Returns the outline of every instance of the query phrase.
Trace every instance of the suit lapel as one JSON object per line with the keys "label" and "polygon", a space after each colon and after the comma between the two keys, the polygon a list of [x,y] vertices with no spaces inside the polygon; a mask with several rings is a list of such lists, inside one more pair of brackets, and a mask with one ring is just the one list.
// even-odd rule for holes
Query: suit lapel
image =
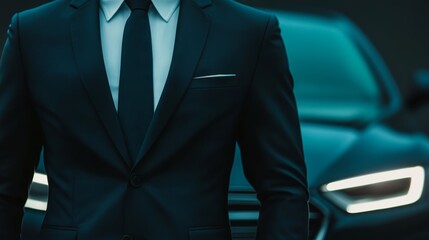
{"label": "suit lapel", "polygon": [[114,105],[109,86],[103,58],[100,36],[99,19],[99,9],[98,0],[75,0],[70,3],[76,10],[71,20],[71,31],[73,50],[75,54],[76,62],[83,84],[108,134],[124,160],[130,166],[131,160],[128,154],[123,135]]}
{"label": "suit lapel", "polygon": [[210,25],[209,19],[203,11],[203,9],[211,4],[211,0],[182,0],[181,3],[174,50],[173,57],[167,81],[151,123],[138,155],[136,165],[144,156],[161,133],[181,100],[187,89],[189,84],[193,77],[194,72],[205,45]]}

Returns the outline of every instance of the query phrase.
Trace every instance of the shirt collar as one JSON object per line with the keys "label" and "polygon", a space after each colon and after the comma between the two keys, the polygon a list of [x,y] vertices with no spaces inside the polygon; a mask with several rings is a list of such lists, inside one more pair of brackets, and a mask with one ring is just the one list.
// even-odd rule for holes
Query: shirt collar
{"label": "shirt collar", "polygon": [[[180,2],[180,0],[152,0],[153,6],[154,6],[156,10],[165,22],[168,22],[178,7]],[[115,15],[119,10],[124,3],[124,0],[100,0],[100,7],[104,14],[106,21],[110,21]]]}

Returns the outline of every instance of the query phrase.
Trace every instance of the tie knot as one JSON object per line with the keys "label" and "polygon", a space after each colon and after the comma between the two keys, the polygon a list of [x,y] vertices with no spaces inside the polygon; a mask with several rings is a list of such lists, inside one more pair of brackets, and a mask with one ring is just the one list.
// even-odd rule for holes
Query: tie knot
{"label": "tie knot", "polygon": [[151,0],[125,0],[125,1],[128,6],[132,11],[137,10],[142,10],[147,12],[151,4]]}

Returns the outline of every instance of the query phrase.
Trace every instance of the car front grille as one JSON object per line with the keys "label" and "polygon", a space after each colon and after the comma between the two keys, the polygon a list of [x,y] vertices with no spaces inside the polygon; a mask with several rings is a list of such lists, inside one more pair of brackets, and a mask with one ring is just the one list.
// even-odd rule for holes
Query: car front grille
{"label": "car front grille", "polygon": [[[256,236],[257,223],[259,215],[259,204],[254,193],[232,192],[229,196],[229,214],[231,227],[232,237],[233,240],[254,240]],[[313,203],[310,203],[310,223],[309,240],[323,240],[326,228],[326,222],[325,215],[322,210]]]}

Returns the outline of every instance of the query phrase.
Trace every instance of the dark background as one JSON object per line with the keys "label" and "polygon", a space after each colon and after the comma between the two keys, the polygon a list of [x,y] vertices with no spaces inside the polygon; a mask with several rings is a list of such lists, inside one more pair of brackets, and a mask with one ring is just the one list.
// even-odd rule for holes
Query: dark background
{"label": "dark background", "polygon": [[[320,9],[339,12],[347,16],[359,26],[364,31],[374,44],[384,58],[400,88],[402,95],[407,98],[414,94],[412,82],[416,71],[422,69],[429,70],[429,1],[425,0],[350,0],[352,1],[341,0],[238,0],[247,4],[260,7],[275,7],[283,9],[308,9],[313,10]],[[43,3],[49,2],[46,0],[0,0],[0,45],[3,46],[7,28],[11,17],[15,12],[34,7]],[[429,111],[426,111],[429,107],[425,107],[425,111],[408,111],[405,115],[419,118],[419,127],[429,129],[424,123],[429,121]],[[401,127],[404,125],[404,121],[410,121],[402,118],[397,118],[394,122],[394,126]]]}

